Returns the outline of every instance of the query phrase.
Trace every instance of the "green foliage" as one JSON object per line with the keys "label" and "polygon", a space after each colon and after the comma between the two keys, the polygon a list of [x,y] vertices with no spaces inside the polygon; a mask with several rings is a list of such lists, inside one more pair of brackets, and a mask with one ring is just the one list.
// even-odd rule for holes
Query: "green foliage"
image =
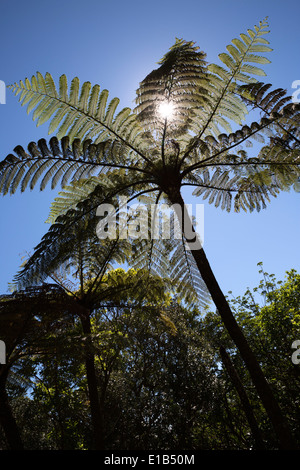
{"label": "green foliage", "polygon": [[[299,365],[295,365],[292,360],[292,355],[295,350],[292,345],[294,341],[299,339],[300,331],[299,315],[300,307],[300,276],[294,269],[288,271],[284,280],[277,281],[274,275],[265,272],[261,263],[259,263],[259,271],[261,278],[260,284],[251,291],[248,289],[243,296],[234,297],[230,291],[230,303],[234,313],[245,334],[253,352],[259,361],[267,379],[274,389],[276,396],[285,415],[288,419],[295,436],[299,435],[299,402],[298,398],[300,385],[299,378]],[[221,344],[229,351],[233,362],[246,389],[254,408],[257,419],[261,422],[260,427],[265,439],[269,436],[271,442],[274,437],[272,432],[269,428],[256,397],[248,374],[234,345],[221,325],[217,315],[209,313],[205,320],[210,331],[209,335],[217,352]],[[277,445],[269,443],[271,448]]]}
{"label": "green foliage", "polygon": [[72,142],[75,137],[82,139],[93,139],[94,143],[104,142],[111,137],[120,136],[120,140],[129,140],[133,145],[136,140],[141,129],[138,125],[134,115],[128,107],[116,113],[119,102],[119,98],[114,98],[108,103],[108,90],[101,91],[99,85],[92,86],[90,82],[84,82],[80,88],[80,80],[76,77],[72,80],[69,90],[66,76],[62,75],[59,79],[58,90],[50,73],[46,73],[44,78],[38,71],[35,76],[10,86],[13,92],[19,96],[19,100],[23,106],[27,104],[27,113],[33,112],[33,120],[37,120],[37,126],[41,125],[50,120],[49,135],[58,129],[57,134],[59,139],[67,134]]}
{"label": "green foliage", "polygon": [[58,286],[49,284],[44,284],[46,285],[30,288],[26,291],[22,291],[7,295],[2,295],[0,299],[0,325],[1,337],[4,341],[7,347],[7,359],[9,364],[12,365],[22,353],[23,348],[33,351],[32,353],[42,347],[39,340],[53,328],[53,332],[56,327],[58,319],[66,324],[70,321],[70,312],[68,309],[67,299],[64,293]]}
{"label": "green foliage", "polygon": [[247,33],[242,33],[239,38],[232,39],[232,44],[227,46],[227,52],[219,54],[219,58],[224,65],[210,64],[208,67],[209,73],[206,83],[206,89],[210,99],[208,108],[204,116],[203,127],[199,135],[200,139],[209,128],[218,138],[219,133],[218,126],[220,126],[227,132],[231,132],[231,127],[230,120],[239,125],[243,122],[247,113],[247,109],[235,93],[237,85],[248,83],[252,83],[256,81],[255,76],[262,76],[266,74],[261,68],[251,65],[253,63],[263,65],[270,62],[267,58],[258,53],[264,53],[272,50],[268,45],[269,43],[263,36],[269,32],[266,29],[268,26],[266,19],[252,30],[248,29]]}
{"label": "green foliage", "polygon": [[[170,49],[168,53],[159,61],[160,67],[149,74],[141,83],[137,91],[136,106],[135,111],[140,122],[152,132],[160,132],[161,137],[164,131],[164,117],[160,116],[159,109],[160,105],[166,102],[172,103],[174,107],[171,120],[171,130],[173,136],[175,126],[177,135],[181,137],[190,129],[193,128],[194,122],[197,118],[197,110],[202,107],[205,100],[204,89],[201,88],[202,77],[206,74],[205,54],[191,42],[187,42],[177,38],[175,43]],[[197,86],[198,93],[194,93]]]}
{"label": "green foliage", "polygon": [[[220,359],[219,346],[223,345],[229,353],[233,364],[243,383],[267,449],[276,449],[276,440],[239,355],[215,312],[209,312],[203,317],[197,309],[185,308],[175,301],[169,302],[169,292],[158,286],[155,298],[150,288],[142,302],[135,284],[141,280],[134,270],[107,272],[100,287],[101,298],[91,317],[91,337],[94,354],[99,392],[102,396],[105,427],[105,446],[106,450],[159,448],[163,450],[226,450],[230,449],[249,450],[255,446],[243,408],[235,389]],[[14,353],[16,372],[24,381],[9,379],[8,392],[17,421],[22,428],[22,435],[26,449],[90,449],[92,434],[84,362],[84,350],[87,340],[76,314],[71,322],[58,320],[60,314],[70,307],[58,309],[54,294],[52,304],[32,302],[38,292],[41,300],[42,289],[23,294],[23,301],[19,300],[19,311],[30,303],[32,316],[36,316],[37,308],[43,325],[18,346],[19,354]],[[292,341],[299,338],[300,277],[295,270],[288,271],[285,281],[276,281],[275,277],[266,273],[260,264],[261,281],[258,287],[247,291],[244,296],[231,299],[231,303],[271,384],[276,385],[277,396],[290,422],[295,435],[299,435],[299,366],[292,364]],[[9,309],[17,314],[16,297],[11,297],[16,302]],[[1,447],[7,446],[0,433]],[[47,321],[47,317],[52,311],[52,321]],[[153,288],[160,281],[153,279]],[[42,315],[45,307],[50,312]]]}

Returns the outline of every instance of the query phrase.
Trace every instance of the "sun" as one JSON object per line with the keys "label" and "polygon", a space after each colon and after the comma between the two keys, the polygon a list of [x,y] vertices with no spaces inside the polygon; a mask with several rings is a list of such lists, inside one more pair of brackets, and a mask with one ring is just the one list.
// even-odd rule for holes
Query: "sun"
{"label": "sun", "polygon": [[174,110],[174,104],[171,102],[164,101],[159,105],[158,110],[159,114],[165,119],[169,119],[172,117]]}

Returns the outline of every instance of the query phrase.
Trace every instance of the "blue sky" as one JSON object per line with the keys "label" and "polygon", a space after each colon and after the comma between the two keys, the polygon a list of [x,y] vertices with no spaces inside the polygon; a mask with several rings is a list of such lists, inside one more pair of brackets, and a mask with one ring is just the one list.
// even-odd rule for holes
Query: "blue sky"
{"label": "blue sky", "polygon": [[[134,0],[107,2],[92,0],[79,1],[73,0],[43,2],[30,0],[9,2],[0,0],[1,70],[0,77],[7,85],[33,75],[38,71],[44,74],[49,71],[56,81],[64,72],[70,81],[76,75],[83,82],[87,80],[109,90],[111,98],[117,95],[121,100],[120,108],[127,106],[134,107],[135,91],[140,81],[155,67],[157,62],[174,42],[176,37],[195,41],[207,54],[208,62],[215,62],[233,38],[268,16],[271,33],[267,36],[274,51],[268,55],[272,63],[266,66],[267,81],[292,93],[291,85],[294,80],[300,80],[299,46],[300,42],[299,16],[300,7],[297,1],[216,1],[212,2],[167,0],[144,2]],[[232,290],[235,295],[241,295],[248,286],[253,288],[259,281],[257,263],[263,261],[266,270],[282,279],[286,271],[295,268],[300,273],[299,239],[300,233],[300,194],[291,192],[282,194],[260,213],[244,214],[226,213],[205,203],[205,251],[224,293]],[[22,256],[33,249],[48,228],[45,223],[51,203],[57,192],[35,190],[0,198],[1,221],[0,232],[1,242],[0,293],[6,292],[7,286],[20,266]],[[29,142],[47,136],[48,124],[38,128],[12,93],[8,90],[5,105],[0,105],[0,141],[1,161],[17,145],[27,146]]]}

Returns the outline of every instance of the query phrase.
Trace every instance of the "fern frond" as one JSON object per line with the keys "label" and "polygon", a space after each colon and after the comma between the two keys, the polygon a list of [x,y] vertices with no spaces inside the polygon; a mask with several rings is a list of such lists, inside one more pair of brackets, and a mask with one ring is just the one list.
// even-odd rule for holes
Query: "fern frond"
{"label": "fern frond", "polygon": [[288,150],[279,145],[266,145],[261,150],[256,158],[250,158],[245,152],[240,152],[236,155],[228,155],[223,164],[216,162],[205,165],[197,171],[191,184],[196,186],[194,195],[199,196],[218,207],[225,209],[229,212],[233,207],[237,213],[241,209],[252,212],[254,210],[260,211],[269,202],[271,197],[275,197],[283,190],[287,190],[294,185],[297,189],[297,182],[300,176],[300,154],[299,150]]}
{"label": "fern frond", "polygon": [[131,169],[138,172],[139,168],[132,164],[131,155],[127,146],[120,142],[109,140],[95,144],[89,140],[82,141],[75,139],[70,145],[70,140],[68,136],[64,136],[60,142],[56,137],[52,137],[48,144],[45,139],[40,139],[37,143],[31,142],[28,146],[27,153],[21,146],[17,146],[14,150],[16,154],[9,154],[0,164],[0,190],[2,194],[15,193],[18,188],[23,192],[29,186],[32,190],[40,180],[40,190],[44,190],[47,184],[51,184],[52,190],[60,183],[62,187],[66,186],[68,183],[94,176],[98,176],[108,168],[118,168]]}
{"label": "fern frond", "polygon": [[[140,239],[132,242],[133,250],[129,261],[132,266],[141,268],[147,272],[165,279],[170,279],[173,290],[179,298],[190,304],[206,305],[210,299],[207,289],[202,279],[196,266],[195,261],[183,238],[179,234],[177,228],[176,215],[167,202],[160,206],[159,202],[161,194],[159,192],[157,197],[153,194],[147,195],[140,198],[141,203],[145,205],[149,214],[148,239]],[[171,211],[164,212],[168,206]],[[164,222],[164,215],[168,220]],[[162,226],[166,222],[167,226]]]}
{"label": "fern frond", "polygon": [[245,102],[255,109],[259,109],[272,122],[272,126],[269,130],[269,136],[275,138],[278,143],[280,139],[284,139],[286,143],[289,142],[294,148],[300,146],[300,107],[299,103],[293,103],[291,97],[287,95],[286,90],[279,88],[272,90],[271,84],[258,83],[240,87],[238,92]]}
{"label": "fern frond", "polygon": [[173,240],[171,241],[173,248],[171,252],[170,260],[171,272],[170,276],[173,281],[177,291],[181,298],[189,303],[203,306],[208,304],[211,299],[206,286],[201,277],[193,256],[191,252],[187,247],[185,242],[182,238],[181,240]]}
{"label": "fern frond", "polygon": [[177,38],[175,43],[170,49],[168,53],[159,61],[160,67],[152,71],[141,83],[137,91],[136,106],[135,110],[139,120],[144,127],[148,127],[152,131],[159,132],[163,132],[165,118],[160,115],[159,110],[160,103],[171,102],[174,108],[171,119],[169,124],[172,130],[172,135],[181,135],[191,127],[192,123],[194,110],[202,107],[205,97],[200,92],[200,80],[206,72],[205,54],[196,47],[193,42],[188,42]]}
{"label": "fern frond", "polygon": [[116,115],[120,99],[114,98],[108,103],[108,90],[100,90],[99,84],[92,86],[90,82],[84,82],[81,87],[77,76],[72,80],[69,91],[66,76],[62,75],[59,79],[59,86],[57,90],[52,76],[47,72],[44,77],[38,71],[35,77],[8,86],[18,97],[22,105],[27,105],[27,113],[33,112],[33,120],[37,120],[37,127],[50,120],[49,134],[57,131],[56,136],[60,139],[64,136],[69,136],[71,142],[76,138],[83,140],[92,138],[95,145],[108,139],[117,139],[140,152],[145,148],[145,135],[135,115],[129,108],[125,108]]}
{"label": "fern frond", "polygon": [[[239,39],[234,39],[231,45],[227,46],[227,53],[220,54],[219,57],[223,65],[211,64],[208,65],[208,73],[202,79],[200,86],[206,90],[207,96],[205,107],[205,114],[200,113],[199,118],[197,136],[199,140],[207,135],[212,134],[217,137],[222,131],[231,132],[231,123],[242,125],[248,112],[246,105],[240,97],[236,95],[235,91],[238,85],[256,82],[255,76],[260,76],[265,75],[264,71],[259,67],[251,65],[252,62],[263,65],[269,62],[268,59],[263,56],[258,55],[257,52],[268,52],[272,50],[266,45],[269,42],[261,36],[267,33],[267,22],[263,21],[252,30],[248,30],[246,34],[241,34]],[[197,144],[197,139],[192,139],[184,155],[183,160],[185,160]]]}
{"label": "fern frond", "polygon": [[18,289],[23,288],[29,285],[38,285],[54,275],[58,271],[62,271],[68,275],[78,274],[79,267],[90,276],[94,276],[99,268],[99,263],[105,263],[106,267],[111,267],[111,263],[116,262],[121,264],[125,261],[126,253],[130,247],[126,240],[118,244],[114,240],[110,241],[99,240],[96,235],[94,213],[87,221],[87,216],[83,219],[77,216],[78,214],[76,210],[69,210],[65,217],[60,216],[59,221],[54,223],[43,237],[41,241],[35,248],[33,253],[16,275],[14,280]]}
{"label": "fern frond", "polygon": [[70,209],[76,209],[77,204],[87,199],[88,195],[94,191],[96,187],[99,183],[99,179],[90,177],[90,178],[83,180],[76,181],[71,185],[65,187],[64,191],[60,192],[51,204],[49,215],[46,221],[48,223],[53,224],[58,217],[66,213]]}
{"label": "fern frond", "polygon": [[[255,83],[256,84],[247,85],[240,87],[238,93],[248,105],[263,112],[260,122],[253,122],[240,127],[237,131],[228,134],[224,133],[218,135],[218,139],[208,138],[202,139],[194,138],[195,145],[183,170],[184,175],[198,170],[206,166],[230,163],[235,151],[235,160],[238,160],[243,153],[247,154],[246,149],[253,146],[253,140],[269,148],[282,146],[287,150],[292,151],[300,148],[300,134],[299,130],[300,116],[300,105],[296,103],[292,103],[286,95],[284,90],[278,89],[269,91],[271,86],[269,84]],[[282,171],[288,171],[289,168],[293,174],[296,165],[298,165],[297,156],[293,151],[291,155],[294,162],[281,161]],[[251,161],[246,161],[247,166]],[[271,160],[270,164],[275,164]]]}
{"label": "fern frond", "polygon": [[[116,257],[118,252],[116,246],[120,247],[119,262],[125,262],[123,257],[130,248],[130,241],[126,239],[122,240],[115,239],[111,240],[98,238],[97,227],[99,220],[96,209],[103,204],[110,204],[114,207],[118,207],[117,195],[123,195],[130,198],[134,191],[132,187],[138,188],[145,183],[133,176],[129,185],[128,178],[118,172],[109,174],[102,175],[101,179],[97,179],[97,184],[92,184],[96,181],[78,184],[66,191],[53,203],[52,210],[50,214],[54,221],[40,243],[35,249],[33,254],[16,277],[16,281],[19,287],[31,284],[37,284],[45,279],[52,272],[60,266],[67,270],[68,265],[72,266],[76,246],[88,244],[94,251],[101,245],[106,245],[108,251],[110,246]],[[87,263],[87,268],[91,269],[91,264]],[[98,258],[93,253],[94,259]]]}

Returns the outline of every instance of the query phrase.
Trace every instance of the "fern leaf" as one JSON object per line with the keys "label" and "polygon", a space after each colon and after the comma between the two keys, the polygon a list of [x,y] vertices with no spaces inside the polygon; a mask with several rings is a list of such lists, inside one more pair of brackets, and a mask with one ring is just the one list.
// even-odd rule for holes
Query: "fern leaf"
{"label": "fern leaf", "polygon": [[[260,52],[258,47],[261,47],[261,52],[267,52],[271,49],[266,45],[267,40],[260,37],[266,33],[267,22],[265,21],[259,23],[259,27],[254,27],[255,31],[249,29],[247,33],[242,33],[239,38],[232,39],[232,45],[227,45],[227,53],[220,54],[219,57],[224,65],[209,64],[208,68],[210,72],[203,83],[210,97],[210,103],[207,110],[206,119],[200,123],[198,135],[200,139],[219,118],[217,117],[221,115],[223,119],[223,126],[230,126],[228,120],[241,124],[245,119],[247,111],[239,99],[232,103],[232,96],[236,95],[236,86],[237,82],[248,83],[256,82],[255,75],[265,75],[264,71],[258,67],[249,64],[254,60],[258,64],[265,64],[269,62],[265,57],[261,57],[255,52]],[[184,160],[187,156],[188,152],[192,150],[196,144],[196,140],[188,149],[184,156]]]}
{"label": "fern leaf", "polygon": [[84,172],[90,175],[101,172],[106,165],[116,166],[121,165],[126,158],[128,151],[124,145],[114,145],[114,141],[100,142],[97,146],[89,140],[81,142],[75,139],[69,148],[70,138],[66,136],[60,140],[55,137],[51,138],[48,145],[44,139],[40,139],[37,143],[31,142],[28,146],[28,154],[21,146],[17,146],[14,150],[17,155],[9,154],[0,164],[0,189],[4,195],[9,191],[14,194],[18,187],[23,192],[28,186],[33,190],[38,180],[41,180],[40,189],[44,190],[47,184],[51,182],[52,189],[59,183],[64,187],[70,179],[78,178]]}
{"label": "fern leaf", "polygon": [[[58,91],[52,77],[48,72],[44,78],[39,71],[31,80],[27,79],[23,82],[16,83],[10,87],[18,97],[22,105],[27,105],[27,112],[33,112],[33,118],[39,126],[50,120],[48,133],[52,133],[58,129],[57,137],[61,138],[65,135],[69,135],[72,140],[78,137],[84,139],[93,134],[96,142],[110,138],[118,139],[129,145],[131,149],[135,148],[138,153],[141,143],[142,129],[134,113],[130,112],[125,107],[122,123],[120,119],[121,113],[116,119],[116,113],[119,102],[119,98],[114,98],[108,103],[108,90],[102,90],[101,94],[99,85],[92,86],[90,82],[84,82],[80,88],[79,78],[75,77],[71,82],[69,95],[66,76],[62,75],[59,80]],[[133,132],[127,133],[127,140],[123,138],[123,131],[128,125]],[[127,141],[131,136],[135,136],[132,141]]]}
{"label": "fern leaf", "polygon": [[[171,127],[176,128],[178,133],[182,129],[189,128],[193,121],[193,113],[202,106],[204,99],[200,86],[200,79],[206,74],[205,54],[196,47],[193,42],[188,42],[177,38],[175,43],[170,49],[168,53],[159,61],[160,67],[152,71],[141,83],[137,91],[136,106],[135,110],[140,121],[149,131],[163,132],[164,120],[160,115],[158,111],[159,104],[166,100],[173,102],[174,108]],[[189,115],[186,114],[186,100],[188,100],[189,106]]]}

